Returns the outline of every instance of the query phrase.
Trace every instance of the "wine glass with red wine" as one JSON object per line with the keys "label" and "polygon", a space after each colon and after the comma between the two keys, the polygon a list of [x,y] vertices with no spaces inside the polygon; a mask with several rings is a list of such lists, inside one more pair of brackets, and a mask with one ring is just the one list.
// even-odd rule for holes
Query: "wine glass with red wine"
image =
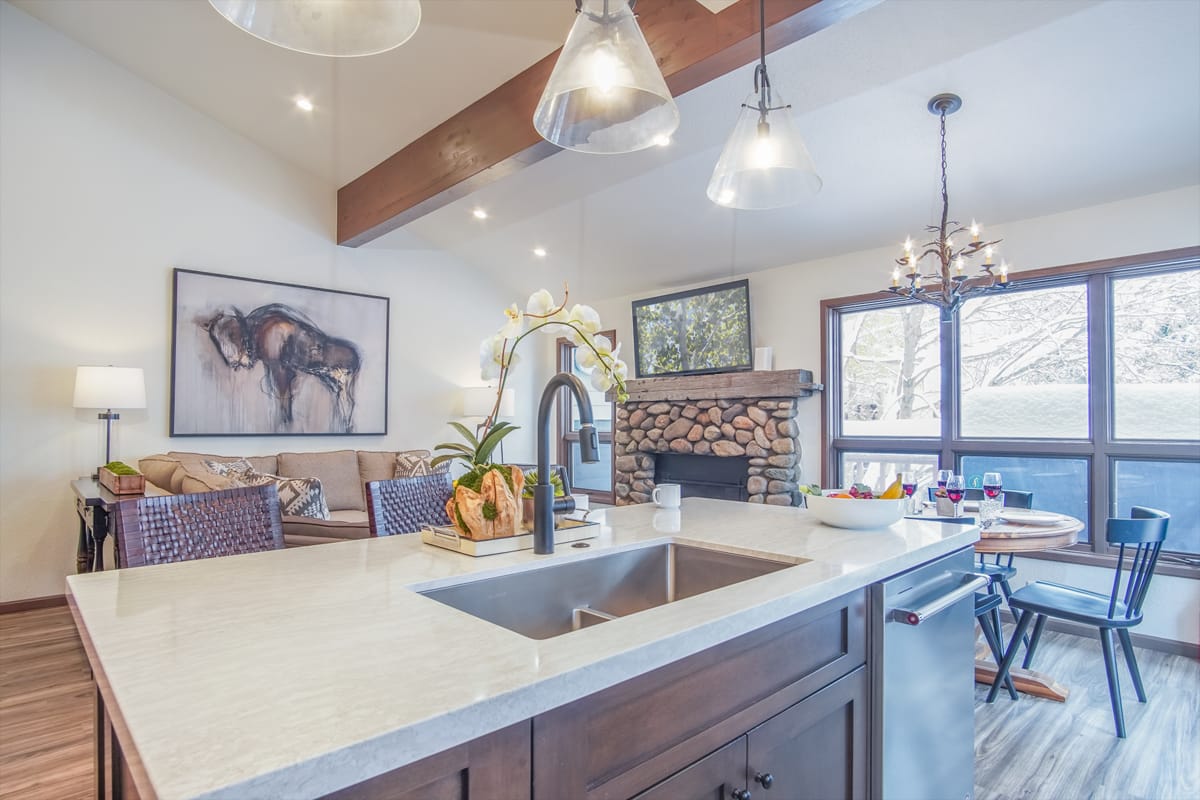
{"label": "wine glass with red wine", "polygon": [[946,469],[938,470],[936,482],[939,489],[946,489],[948,480],[952,477],[953,473],[952,470]]}
{"label": "wine glass with red wine", "polygon": [[948,479],[945,487],[947,496],[950,501],[956,505],[961,502],[965,494],[965,478],[961,475],[951,475]]}
{"label": "wine glass with red wine", "polygon": [[912,471],[900,472],[901,487],[907,502],[907,506],[911,514],[912,506],[912,497],[917,487],[916,473]]}
{"label": "wine glass with red wine", "polygon": [[996,472],[985,472],[983,476],[982,487],[984,496],[989,499],[995,499],[999,497],[1002,490],[1002,477],[1000,473]]}

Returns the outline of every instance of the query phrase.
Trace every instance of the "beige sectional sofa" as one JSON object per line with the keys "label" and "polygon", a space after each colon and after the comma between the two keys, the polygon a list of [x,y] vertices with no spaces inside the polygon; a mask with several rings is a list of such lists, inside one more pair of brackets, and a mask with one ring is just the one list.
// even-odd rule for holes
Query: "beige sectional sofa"
{"label": "beige sectional sofa", "polygon": [[264,456],[227,456],[173,451],[140,459],[138,465],[146,480],[163,491],[174,494],[205,492],[228,488],[232,485],[227,478],[215,474],[204,466],[206,460],[227,462],[245,459],[258,471],[290,478],[317,477],[321,482],[330,514],[329,520],[292,516],[283,516],[284,543],[289,547],[370,537],[365,491],[366,482],[396,478],[398,462],[402,471],[427,471],[430,454],[428,450],[382,451],[339,450],[328,452],[287,452]]}

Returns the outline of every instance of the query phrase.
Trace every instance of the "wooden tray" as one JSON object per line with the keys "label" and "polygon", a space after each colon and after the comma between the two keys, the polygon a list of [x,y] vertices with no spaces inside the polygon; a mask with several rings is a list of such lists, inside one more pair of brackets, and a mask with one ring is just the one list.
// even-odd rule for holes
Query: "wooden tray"
{"label": "wooden tray", "polygon": [[109,470],[105,467],[98,467],[98,481],[106,489],[116,495],[137,495],[144,494],[145,488],[145,478],[143,474],[127,475],[119,475]]}
{"label": "wooden tray", "polygon": [[[430,545],[476,557],[529,549],[534,547],[533,532],[514,536],[481,540],[474,540],[461,536],[454,528],[447,526],[427,526],[421,532],[422,541]],[[554,536],[555,545],[597,537],[600,527],[594,522],[565,519],[558,522]]]}

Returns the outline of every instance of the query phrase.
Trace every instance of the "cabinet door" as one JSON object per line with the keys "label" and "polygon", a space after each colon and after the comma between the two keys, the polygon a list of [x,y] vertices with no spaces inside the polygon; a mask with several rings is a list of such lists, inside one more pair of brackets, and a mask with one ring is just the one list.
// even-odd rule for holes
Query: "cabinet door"
{"label": "cabinet door", "polygon": [[867,795],[866,722],[867,686],[865,668],[860,668],[753,729],[748,734],[748,776],[755,798],[785,798],[789,800],[855,800]]}
{"label": "cabinet door", "polygon": [[322,800],[529,800],[531,783],[531,726],[528,721],[504,729],[326,796]]}
{"label": "cabinet door", "polygon": [[632,800],[729,800],[734,792],[746,788],[746,737],[742,736],[637,796]]}

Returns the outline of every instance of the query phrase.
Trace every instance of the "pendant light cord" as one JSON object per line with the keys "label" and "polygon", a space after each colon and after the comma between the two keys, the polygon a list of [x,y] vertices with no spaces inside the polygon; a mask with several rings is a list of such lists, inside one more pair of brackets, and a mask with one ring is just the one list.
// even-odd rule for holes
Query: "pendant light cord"
{"label": "pendant light cord", "polygon": [[948,221],[948,200],[947,167],[946,120],[946,108],[942,107],[940,111],[941,164],[941,190],[943,205],[941,221],[941,248],[945,253],[947,249],[946,240],[946,232]]}
{"label": "pendant light cord", "polygon": [[755,91],[759,96],[759,103],[760,121],[765,122],[767,116],[767,112],[771,110],[771,96],[770,85],[765,58],[766,54],[765,31],[765,0],[760,0],[760,63],[755,67],[754,80]]}

